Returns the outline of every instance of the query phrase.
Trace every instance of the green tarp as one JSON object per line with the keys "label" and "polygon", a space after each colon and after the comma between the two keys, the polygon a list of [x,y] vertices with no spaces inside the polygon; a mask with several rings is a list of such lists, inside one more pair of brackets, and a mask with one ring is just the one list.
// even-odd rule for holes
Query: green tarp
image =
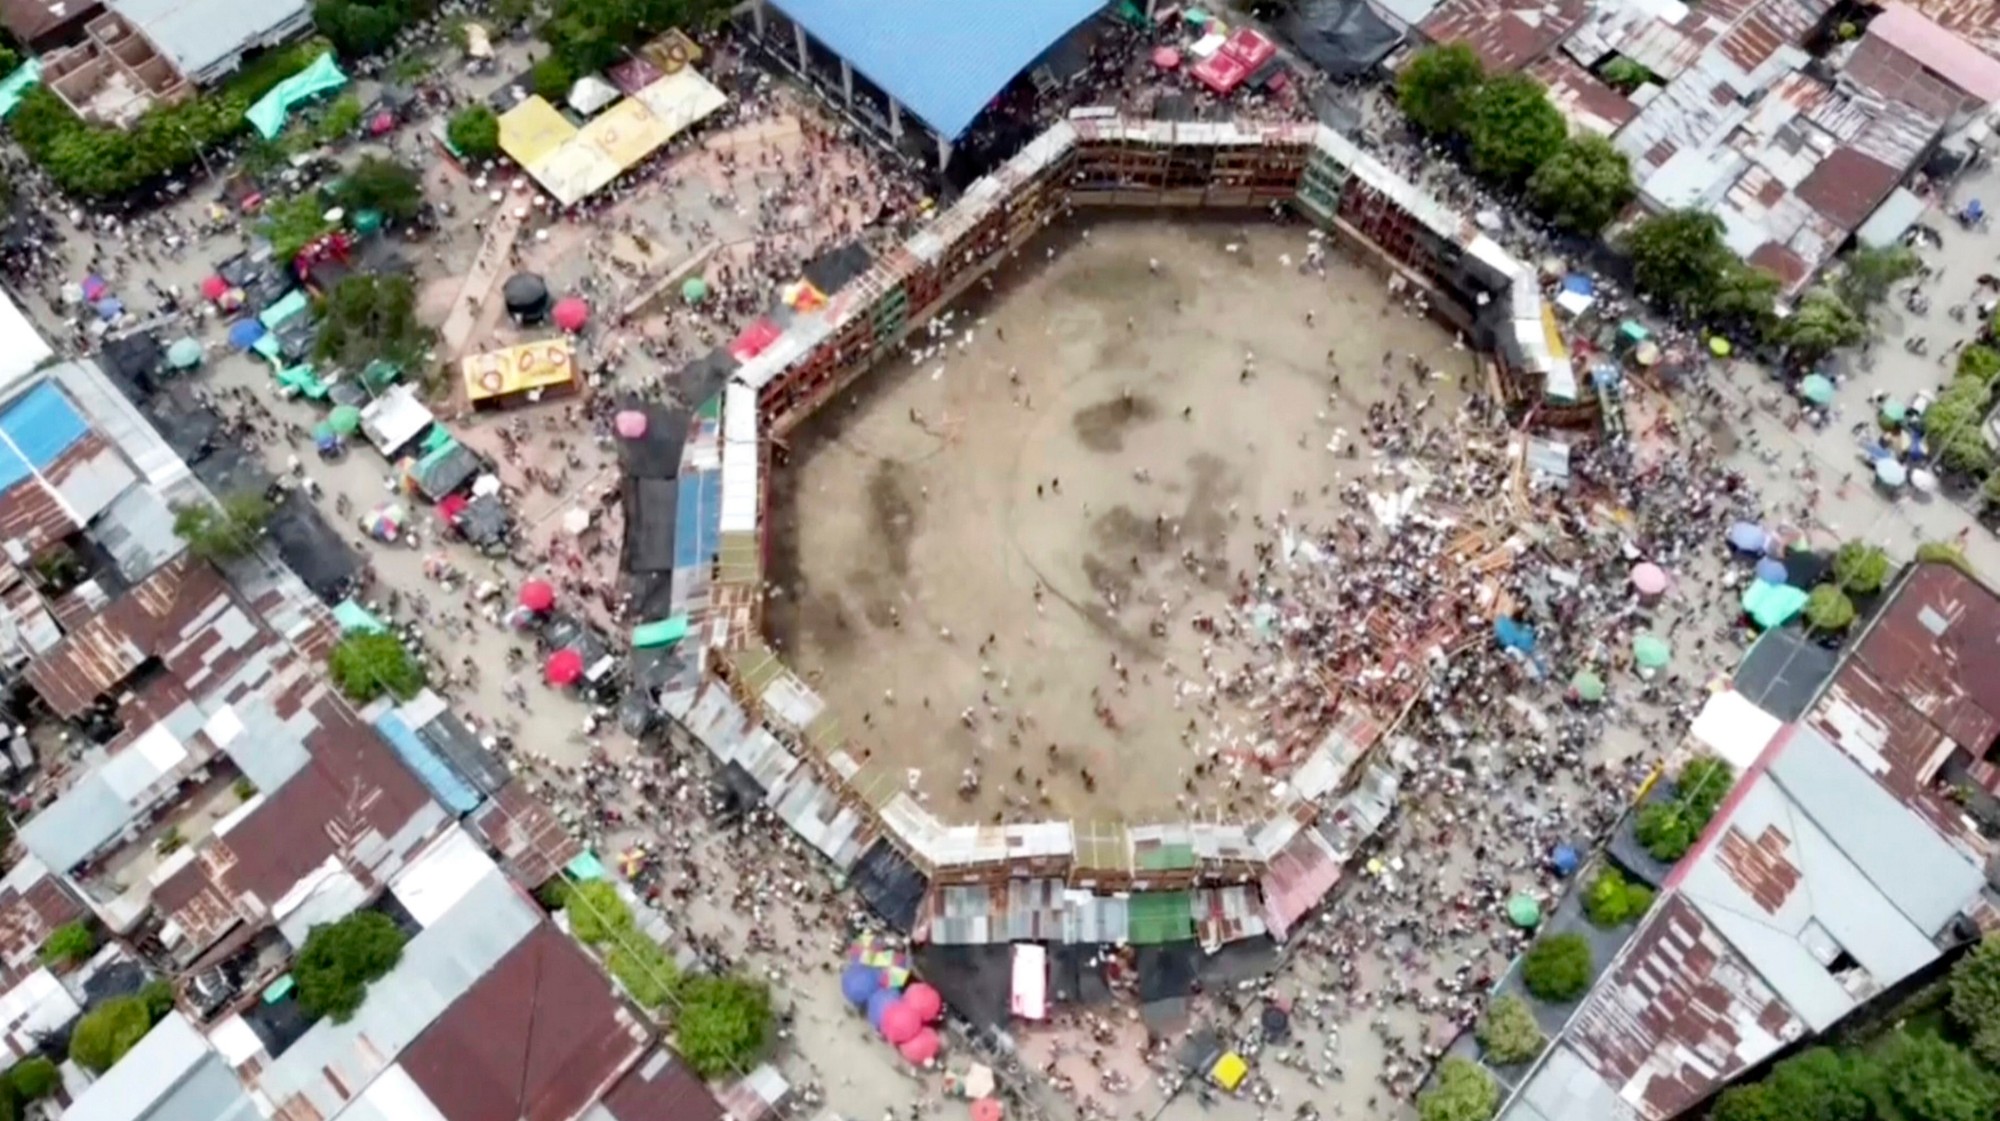
{"label": "green tarp", "polygon": [[343,601],[334,607],[333,612],[334,618],[344,633],[382,634],[388,632],[388,627],[381,620],[350,599]]}
{"label": "green tarp", "polygon": [[455,440],[450,431],[440,425],[433,425],[422,441],[420,450],[424,453],[431,453],[446,450],[455,445]]}
{"label": "green tarp", "polygon": [[0,80],[0,119],[10,115],[31,88],[38,83],[42,67],[39,59],[30,59],[7,76],[4,80]]}
{"label": "green tarp", "polygon": [[300,289],[295,289],[284,297],[268,307],[258,315],[258,320],[269,330],[275,330],[298,315],[308,311],[309,302],[306,293]]}
{"label": "green tarp", "polygon": [[1742,594],[1741,606],[1758,626],[1766,630],[1783,625],[1802,611],[1809,597],[1806,591],[1787,584],[1773,584],[1757,579]]}
{"label": "green tarp", "polygon": [[280,385],[292,389],[313,400],[324,400],[328,395],[328,390],[323,381],[317,377],[312,367],[307,364],[276,371],[276,379]]}
{"label": "green tarp", "polygon": [[288,973],[279,978],[264,989],[262,993],[262,1001],[267,1004],[273,1004],[283,999],[293,991],[296,983],[294,977]]}
{"label": "green tarp", "polygon": [[332,53],[322,55],[307,67],[277,85],[244,114],[265,140],[275,139],[284,128],[291,108],[323,93],[342,88],[349,80],[335,63]]}
{"label": "green tarp", "polygon": [[268,332],[259,338],[252,345],[251,350],[269,361],[275,366],[282,365],[282,346],[278,339]]}
{"label": "green tarp", "polygon": [[632,643],[635,648],[644,649],[670,645],[683,639],[689,631],[689,618],[685,615],[679,615],[666,619],[640,624],[632,631]]}

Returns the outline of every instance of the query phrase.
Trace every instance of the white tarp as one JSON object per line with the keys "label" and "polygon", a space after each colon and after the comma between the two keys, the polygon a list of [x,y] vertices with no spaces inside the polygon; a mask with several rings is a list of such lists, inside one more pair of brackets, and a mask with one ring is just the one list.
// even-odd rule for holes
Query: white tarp
{"label": "white tarp", "polygon": [[1782,727],[1782,722],[1764,711],[1735,690],[1729,689],[1711,695],[1690,729],[1690,737],[1699,747],[1731,765],[1739,773],[1748,770]]}
{"label": "white tarp", "polygon": [[1040,945],[1023,943],[1013,946],[1012,978],[1010,1008],[1015,1015],[1032,1020],[1041,1020],[1047,1017],[1048,960],[1046,948]]}
{"label": "white tarp", "polygon": [[386,456],[390,456],[416,438],[434,419],[433,413],[417,398],[415,391],[406,384],[398,383],[361,410],[361,431],[370,443]]}

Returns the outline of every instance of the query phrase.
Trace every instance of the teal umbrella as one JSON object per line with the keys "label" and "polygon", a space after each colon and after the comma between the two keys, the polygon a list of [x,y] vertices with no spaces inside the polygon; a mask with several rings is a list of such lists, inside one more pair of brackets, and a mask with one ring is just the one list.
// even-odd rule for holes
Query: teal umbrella
{"label": "teal umbrella", "polygon": [[1643,669],[1658,669],[1667,665],[1671,657],[1671,649],[1666,641],[1653,634],[1646,633],[1638,636],[1633,642],[1633,652],[1636,664]]}
{"label": "teal umbrella", "polygon": [[1605,695],[1605,686],[1601,677],[1592,671],[1584,670],[1579,672],[1572,678],[1571,687],[1578,699],[1587,702],[1596,702],[1602,700]]}
{"label": "teal umbrella", "polygon": [[1823,406],[1829,404],[1835,396],[1835,386],[1829,378],[1815,373],[1807,376],[1799,382],[1798,391],[1803,399],[1814,405]]}
{"label": "teal umbrella", "polygon": [[709,293],[709,285],[702,276],[690,276],[682,284],[681,291],[684,301],[690,304],[700,303]]}
{"label": "teal umbrella", "polygon": [[167,355],[169,363],[173,368],[184,370],[193,368],[201,362],[204,353],[202,345],[193,338],[183,337],[170,345]]}
{"label": "teal umbrella", "polygon": [[1907,406],[1899,400],[1890,398],[1884,400],[1879,407],[1879,413],[1882,420],[1891,424],[1901,424],[1907,416]]}
{"label": "teal umbrella", "polygon": [[361,420],[361,411],[353,405],[342,405],[333,409],[326,421],[335,432],[341,435],[351,435],[359,429]]}
{"label": "teal umbrella", "polygon": [[1541,908],[1535,899],[1525,894],[1520,894],[1511,898],[1506,906],[1509,919],[1517,926],[1527,930],[1534,927],[1541,921]]}

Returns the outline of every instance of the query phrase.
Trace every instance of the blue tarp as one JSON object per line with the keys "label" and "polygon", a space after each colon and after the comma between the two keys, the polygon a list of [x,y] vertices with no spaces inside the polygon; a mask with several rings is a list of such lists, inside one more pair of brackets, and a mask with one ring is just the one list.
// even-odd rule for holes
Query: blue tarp
{"label": "blue tarp", "polygon": [[28,478],[35,470],[45,469],[87,433],[88,425],[60,389],[52,383],[45,382],[20,398],[0,416],[0,432],[5,434],[5,442],[0,444],[0,491]]}
{"label": "blue tarp", "polygon": [[921,121],[948,138],[957,138],[1004,88],[1072,30],[1105,7],[1105,0],[820,0],[772,0],[775,7]]}
{"label": "blue tarp", "polygon": [[415,773],[440,804],[456,815],[463,815],[478,807],[484,799],[432,747],[421,740],[397,713],[391,709],[375,719],[374,725],[379,735],[410,770]]}
{"label": "blue tarp", "polygon": [[1561,286],[1563,291],[1575,293],[1582,296],[1590,297],[1594,296],[1595,289],[1594,284],[1590,277],[1582,274],[1570,274],[1564,277]]}
{"label": "blue tarp", "polygon": [[1535,646],[1535,636],[1531,628],[1510,617],[1502,617],[1494,623],[1494,632],[1497,640],[1503,648],[1519,650],[1525,653],[1532,653]]}
{"label": "blue tarp", "polygon": [[691,568],[704,564],[719,551],[721,479],[720,470],[681,475],[678,484],[673,567],[677,569]]}

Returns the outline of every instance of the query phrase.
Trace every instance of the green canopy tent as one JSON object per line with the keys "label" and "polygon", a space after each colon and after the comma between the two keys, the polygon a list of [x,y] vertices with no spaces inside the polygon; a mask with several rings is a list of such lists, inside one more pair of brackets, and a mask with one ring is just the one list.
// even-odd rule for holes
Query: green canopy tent
{"label": "green canopy tent", "polygon": [[280,386],[301,394],[311,400],[325,400],[329,392],[324,382],[317,377],[312,367],[307,364],[278,370],[275,376]]}
{"label": "green canopy tent", "polygon": [[1757,579],[1743,593],[1741,599],[1742,610],[1762,629],[1767,630],[1783,625],[1802,612],[1810,596],[1805,590],[1786,584],[1775,584]]}
{"label": "green canopy tent", "polygon": [[1835,395],[1835,387],[1832,381],[1823,375],[1814,373],[1807,376],[1799,382],[1798,392],[1803,399],[1816,406],[1824,406],[1831,403]]}
{"label": "green canopy tent", "polygon": [[1666,641],[1653,634],[1647,633],[1638,636],[1633,642],[1633,653],[1636,664],[1642,669],[1655,670],[1665,667],[1671,659],[1671,648]]}
{"label": "green canopy tent", "polygon": [[645,649],[668,646],[680,641],[688,634],[690,627],[688,615],[678,615],[671,618],[644,623],[636,627],[631,635],[634,648]]}
{"label": "green canopy tent", "polygon": [[327,418],[327,422],[336,433],[345,436],[352,435],[359,430],[361,419],[361,410],[351,405],[343,405],[335,407]]}
{"label": "green canopy tent", "polygon": [[178,370],[192,369],[201,363],[204,353],[201,343],[192,338],[183,337],[170,345],[167,355],[169,366]]}
{"label": "green canopy tent", "polygon": [[389,629],[385,623],[349,598],[334,607],[332,615],[344,634],[385,634]]}
{"label": "green canopy tent", "polygon": [[1511,898],[1507,904],[1507,913],[1510,920],[1518,927],[1525,929],[1531,929],[1539,924],[1542,916],[1540,904],[1531,896],[1524,894],[1517,894]]}
{"label": "green canopy tent", "polygon": [[290,77],[279,83],[245,112],[245,116],[265,140],[275,139],[284,128],[291,108],[322,94],[344,87],[349,81],[329,52]]}
{"label": "green canopy tent", "polygon": [[1882,421],[1892,425],[1899,425],[1906,419],[1908,412],[1907,406],[1902,402],[1893,398],[1887,398],[1879,405],[1879,414]]}

